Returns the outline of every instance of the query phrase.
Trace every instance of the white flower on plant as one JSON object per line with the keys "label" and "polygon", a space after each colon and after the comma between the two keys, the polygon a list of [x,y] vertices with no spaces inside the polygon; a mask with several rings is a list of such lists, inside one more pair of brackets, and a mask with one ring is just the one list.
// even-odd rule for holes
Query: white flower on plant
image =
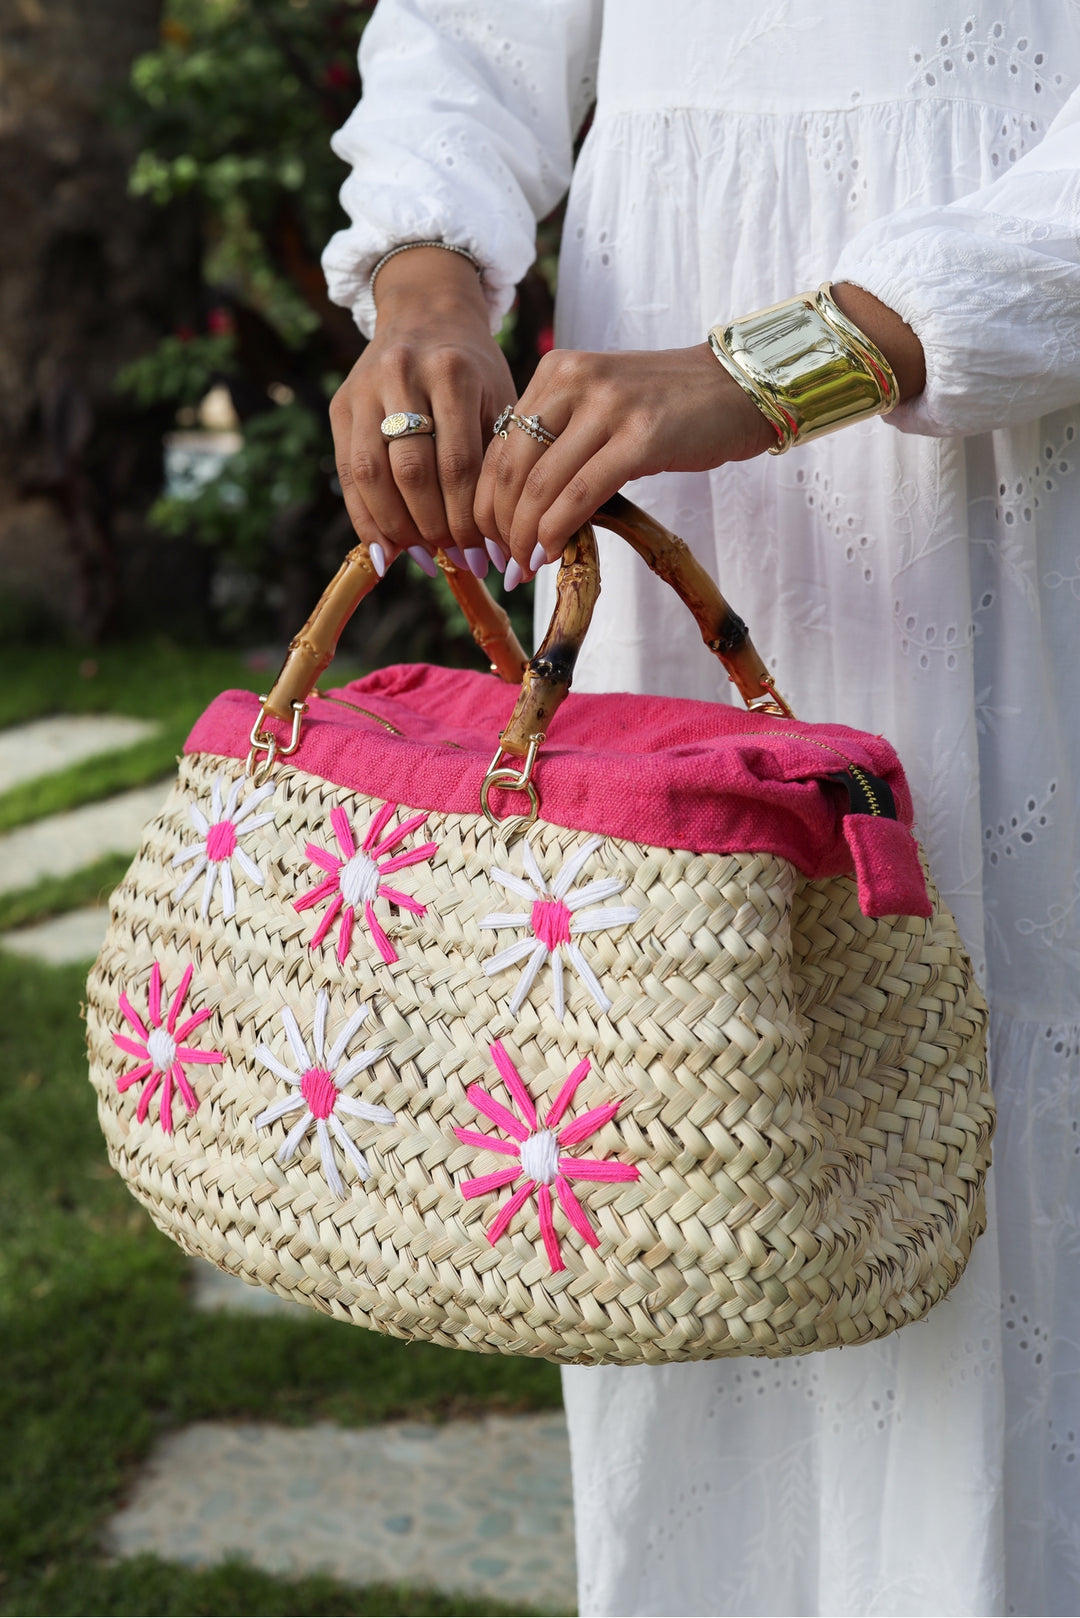
{"label": "white flower on plant", "polygon": [[377,1061],[389,1046],[362,1051],[343,1061],[350,1041],[368,1015],[369,1003],[362,1003],[345,1024],[330,1050],[326,1051],[327,990],[319,990],[310,1047],[301,1034],[296,1018],[289,1006],[282,1011],[282,1023],[300,1071],[289,1070],[264,1043],[255,1052],[262,1065],[297,1092],[265,1109],[254,1121],[257,1128],[267,1127],[294,1112],[303,1111],[299,1119],[292,1125],[276,1155],[282,1166],[291,1162],[308,1130],[315,1126],[324,1176],[331,1192],[343,1200],[347,1194],[335,1158],[332,1135],[363,1181],[371,1176],[365,1154],[358,1149],[342,1125],[341,1114],[377,1123],[392,1124],[396,1117],[390,1109],[342,1095],[343,1088]]}
{"label": "white flower on plant", "polygon": [[200,911],[202,918],[207,918],[215,885],[220,876],[222,895],[222,914],[228,920],[235,915],[236,903],[232,864],[233,859],[251,883],[261,889],[264,882],[263,872],[240,845],[240,839],[275,819],[273,810],[251,817],[255,809],[274,793],[275,785],[270,783],[252,791],[238,809],[245,780],[242,776],[234,781],[223,808],[220,774],[212,783],[209,821],[196,801],[188,804],[190,818],[201,840],[180,850],[171,862],[174,868],[194,861],[191,869],[173,892],[173,902],[180,901],[204,870],[206,874]]}
{"label": "white flower on plant", "polygon": [[485,975],[492,976],[524,960],[526,964],[509,1004],[510,1013],[517,1013],[528,994],[545,960],[550,959],[552,970],[552,997],[555,1016],[561,1023],[565,1012],[564,960],[575,969],[602,1013],[610,1010],[612,1004],[589,964],[577,940],[583,935],[631,925],[642,912],[633,906],[595,908],[620,893],[626,884],[617,878],[602,878],[575,889],[571,884],[605,839],[596,835],[567,859],[549,884],[542,875],[531,845],[523,844],[522,858],[529,881],[494,866],[490,876],[507,890],[531,901],[528,913],[494,913],[479,920],[480,928],[526,928],[527,936],[501,950],[484,964]]}

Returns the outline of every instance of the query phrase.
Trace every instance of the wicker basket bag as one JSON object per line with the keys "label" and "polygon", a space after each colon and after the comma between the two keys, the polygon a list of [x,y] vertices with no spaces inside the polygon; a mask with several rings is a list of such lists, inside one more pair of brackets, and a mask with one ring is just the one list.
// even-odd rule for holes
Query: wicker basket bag
{"label": "wicker basket bag", "polygon": [[951,918],[923,871],[903,770],[881,737],[794,720],[735,616],[682,543],[619,498],[598,514],[680,592],[752,708],[620,695],[573,697],[551,730],[599,584],[591,528],[567,547],[551,633],[529,663],[479,581],[443,565],[494,667],[514,681],[422,666],[390,668],[332,693],[311,694],[349,614],[376,579],[363,546],[352,553],[295,643],[268,699],[226,692],[195,726],[173,790],[114,897],[108,935],[87,987],[90,1070],[111,1160],[166,1235],[228,1271],[339,1318],[408,1339],[578,1363],[660,1362],[748,1354],[778,1356],[867,1341],[920,1318],[958,1279],[981,1227],[994,1112],[986,1078],[985,1007]]}

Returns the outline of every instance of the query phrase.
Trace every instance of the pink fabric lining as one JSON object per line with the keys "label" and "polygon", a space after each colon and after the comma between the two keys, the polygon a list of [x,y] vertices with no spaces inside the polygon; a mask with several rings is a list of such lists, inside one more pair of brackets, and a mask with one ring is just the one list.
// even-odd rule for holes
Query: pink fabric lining
{"label": "pink fabric lining", "polygon": [[[745,712],[724,704],[622,694],[573,695],[555,717],[535,771],[544,819],[555,825],[639,841],[650,846],[720,853],[757,850],[783,856],[812,878],[852,873],[859,861],[860,900],[869,915],[894,914],[901,900],[914,914],[925,914],[927,902],[912,839],[909,853],[894,821],[844,814],[841,792],[820,786],[821,779],[849,762],[885,779],[893,790],[901,830],[912,825],[911,795],[895,752],[884,739],[837,725],[816,725]],[[516,698],[516,689],[489,675],[418,665],[400,665],[380,670],[339,690],[343,699],[371,710],[403,734],[397,736],[355,709],[313,697],[293,766],[341,787],[428,811],[477,814],[481,782]],[[194,726],[186,750],[239,759],[246,757],[259,699],[234,690],[219,697]],[[500,814],[521,812],[522,795],[495,791],[491,805]]]}

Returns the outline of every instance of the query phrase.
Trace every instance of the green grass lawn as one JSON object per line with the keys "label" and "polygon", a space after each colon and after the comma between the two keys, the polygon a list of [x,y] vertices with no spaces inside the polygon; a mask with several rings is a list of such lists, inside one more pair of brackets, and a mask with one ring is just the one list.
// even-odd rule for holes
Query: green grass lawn
{"label": "green grass lawn", "polygon": [[[178,646],[162,637],[97,649],[91,658],[77,648],[59,645],[9,647],[0,651],[0,729],[53,714],[112,713],[158,721],[158,733],[127,747],[79,763],[41,780],[26,782],[0,795],[0,833],[37,818],[153,781],[171,773],[193,722],[216,694],[232,687],[264,692],[276,674],[275,666],[257,666],[237,652]],[[360,673],[354,662],[336,662],[325,678],[329,685],[342,685]]]}
{"label": "green grass lawn", "polygon": [[[187,1260],[152,1225],[109,1168],[87,1077],[80,1007],[85,970],[50,968],[0,953],[0,1614],[479,1614],[506,1610],[481,1601],[395,1587],[350,1589],[328,1578],[279,1579],[237,1563],[199,1573],[147,1558],[109,1564],[102,1555],[102,1526],[161,1434],[196,1419],[237,1417],[297,1424],[323,1419],[358,1425],[399,1416],[434,1420],[491,1409],[524,1410],[559,1406],[558,1372],[549,1365],[398,1343],[312,1314],[287,1317],[196,1313],[189,1302]],[[97,653],[95,674],[78,673],[85,654],[53,647],[0,656],[0,726],[54,712],[119,712],[161,720],[158,738],[0,798],[0,829],[167,774],[194,718],[217,691],[228,686],[265,687],[267,677],[231,653],[179,651],[164,641]],[[0,927],[90,902],[117,881],[127,860],[101,862],[72,878],[4,897]],[[354,670],[335,671],[334,683],[353,677]]]}

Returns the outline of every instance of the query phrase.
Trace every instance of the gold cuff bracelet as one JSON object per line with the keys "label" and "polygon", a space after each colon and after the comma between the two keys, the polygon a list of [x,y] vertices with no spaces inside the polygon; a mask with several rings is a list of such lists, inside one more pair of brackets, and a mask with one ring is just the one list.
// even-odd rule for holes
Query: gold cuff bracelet
{"label": "gold cuff bracelet", "polygon": [[896,377],[882,353],[842,312],[831,298],[831,283],[825,283],[815,292],[808,292],[713,328],[707,337],[715,357],[775,427],[779,442],[768,451],[775,455],[857,421],[890,412],[900,400]]}

